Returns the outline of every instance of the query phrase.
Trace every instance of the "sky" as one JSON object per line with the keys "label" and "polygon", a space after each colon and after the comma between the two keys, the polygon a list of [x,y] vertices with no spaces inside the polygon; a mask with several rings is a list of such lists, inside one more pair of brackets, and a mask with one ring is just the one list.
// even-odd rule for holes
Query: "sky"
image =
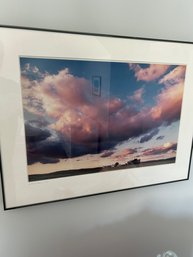
{"label": "sky", "polygon": [[[186,66],[182,65],[132,63],[80,60],[53,59],[20,57],[22,95],[25,126],[28,174],[38,174],[64,170],[100,167],[114,164],[118,161],[121,165],[138,157],[142,162],[152,160],[160,160],[175,157],[177,148],[181,109],[185,77]],[[96,79],[98,84],[96,89]]]}

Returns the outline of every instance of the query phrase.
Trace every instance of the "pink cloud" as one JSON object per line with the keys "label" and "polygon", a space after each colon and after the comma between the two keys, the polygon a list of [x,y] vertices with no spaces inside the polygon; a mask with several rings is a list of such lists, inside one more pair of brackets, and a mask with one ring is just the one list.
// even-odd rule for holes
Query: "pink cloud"
{"label": "pink cloud", "polygon": [[114,158],[115,158],[119,161],[125,161],[125,159],[133,158],[133,154],[135,154],[139,151],[135,148],[128,148],[121,150],[119,153],[114,156]]}
{"label": "pink cloud", "polygon": [[160,79],[159,83],[161,84],[165,84],[166,86],[170,86],[176,84],[178,84],[184,82],[186,69],[186,66],[182,65],[178,66],[167,74],[161,79]]}
{"label": "pink cloud", "polygon": [[177,147],[177,143],[174,143],[168,142],[160,146],[156,147],[149,148],[144,150],[145,151],[142,151],[143,156],[157,155],[169,153],[167,152],[175,152]]}
{"label": "pink cloud", "polygon": [[87,90],[89,91],[90,90],[89,83],[86,79],[82,78],[76,77],[70,74],[68,69],[66,69],[61,71],[56,75],[52,75],[46,76],[42,83],[43,92],[48,95],[51,95],[51,97],[58,97],[61,102],[62,100],[62,104],[69,104],[75,106],[84,104],[88,101],[87,97],[91,94],[86,94]]}
{"label": "pink cloud", "polygon": [[[60,133],[67,140],[73,144],[80,144],[86,147],[99,148],[104,151],[104,147],[115,146],[118,142],[143,135],[166,122],[170,123],[180,118],[181,105],[183,92],[183,82],[164,88],[157,97],[155,106],[151,108],[143,108],[139,111],[133,107],[128,107],[123,101],[118,98],[105,99],[93,97],[90,84],[86,79],[76,77],[69,73],[68,68],[55,75],[45,75],[42,81],[30,81],[23,77],[22,78],[23,96],[25,109],[37,115],[47,115],[52,121],[50,127]],[[134,96],[137,101],[142,101],[143,89],[135,91]],[[148,71],[149,79],[151,74],[158,76],[158,68],[155,73]],[[122,153],[122,156],[132,154],[127,148],[127,152]],[[153,65],[150,65],[147,69],[151,70]],[[160,70],[167,70],[166,68],[160,67]],[[141,70],[137,65],[136,69]]]}
{"label": "pink cloud", "polygon": [[180,115],[181,109],[182,100],[184,85],[183,83],[180,83],[173,86],[167,88],[163,90],[162,91],[157,97],[157,104],[151,109],[150,114],[153,120],[161,120],[169,122],[173,121],[178,119]]}
{"label": "pink cloud", "polygon": [[89,104],[90,89],[89,83],[86,79],[82,78],[75,77],[69,73],[68,69],[60,71],[57,75],[47,75],[44,79],[40,84],[41,90],[43,95],[42,100],[48,115],[59,118],[66,109],[80,106],[84,106],[85,104]]}
{"label": "pink cloud", "polygon": [[60,117],[57,121],[50,126],[53,129],[61,133],[73,143],[78,143],[76,144],[84,143],[84,144],[88,143],[97,142],[99,135],[98,125],[98,121],[92,118],[81,113],[74,109],[67,109]]}
{"label": "pink cloud", "polygon": [[179,117],[181,98],[177,99],[175,95],[178,95],[173,88],[171,93],[174,92],[174,98],[172,100],[169,93],[165,99],[164,97],[165,91],[158,97],[158,102],[156,106],[148,110],[142,110],[140,113],[133,109],[128,109],[124,108],[117,112],[113,115],[108,116],[104,115],[101,111],[100,106],[85,105],[77,109],[75,108],[68,108],[64,109],[64,107],[56,110],[56,105],[54,105],[54,116],[53,113],[53,109],[46,111],[53,117],[57,117],[57,119],[51,126],[52,128],[61,133],[67,138],[69,138],[72,142],[77,143],[83,144],[88,143],[97,143],[100,137],[104,140],[108,138],[116,141],[123,140],[140,135],[151,129],[161,124],[166,120],[169,122]]}
{"label": "pink cloud", "polygon": [[158,127],[163,124],[169,124],[179,119],[180,117],[184,84],[180,83],[163,89],[157,97],[156,99],[156,103],[153,107],[149,108],[142,109],[139,111],[134,110],[125,108],[109,118],[109,122],[110,132],[113,138],[118,138],[120,139],[136,137],[146,133],[154,128]]}
{"label": "pink cloud", "polygon": [[155,80],[159,78],[167,71],[170,66],[171,65],[154,64],[150,64],[149,67],[145,68],[140,68],[142,67],[138,64],[129,64],[130,69],[134,71],[136,79],[139,81],[151,81]]}
{"label": "pink cloud", "polygon": [[124,107],[124,105],[123,101],[120,100],[122,99],[116,98],[112,98],[114,99],[110,99],[104,102],[103,104],[103,108],[107,110],[106,111],[109,113],[107,114],[111,114],[115,113]]}
{"label": "pink cloud", "polygon": [[157,97],[157,104],[152,108],[150,112],[153,119],[156,120],[164,120],[168,122],[174,121],[175,120],[179,118],[181,110],[182,101],[184,86],[185,73],[186,67],[184,66],[177,66],[176,68],[171,71],[166,75],[158,82],[161,84],[165,84],[166,86]]}
{"label": "pink cloud", "polygon": [[41,81],[29,81],[26,77],[22,76],[21,81],[22,79],[22,92],[24,101],[24,107],[28,110],[34,113],[38,114],[39,109],[32,105],[32,103],[29,98],[33,99],[33,105],[36,100],[41,102],[45,112],[50,116],[55,118],[59,118],[66,109],[75,107],[79,106],[83,106],[86,104],[90,104],[91,99],[89,99],[91,90],[89,83],[86,79],[76,77],[70,74],[68,69],[64,69],[55,75],[51,75],[47,74]]}
{"label": "pink cloud", "polygon": [[144,88],[139,88],[141,89],[136,90],[132,96],[129,96],[129,100],[130,99],[136,102],[137,103],[143,103],[143,100]]}

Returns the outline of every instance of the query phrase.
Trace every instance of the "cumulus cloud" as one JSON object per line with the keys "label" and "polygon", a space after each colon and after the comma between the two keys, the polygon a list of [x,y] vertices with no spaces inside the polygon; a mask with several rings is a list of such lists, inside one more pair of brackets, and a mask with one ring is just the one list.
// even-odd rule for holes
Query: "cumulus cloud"
{"label": "cumulus cloud", "polygon": [[37,80],[41,80],[45,77],[46,73],[45,74],[40,71],[38,67],[35,66],[28,63],[26,63],[21,71],[21,75],[28,78],[30,81]]}
{"label": "cumulus cloud", "polygon": [[181,81],[181,83],[171,86],[162,90],[161,92],[157,97],[157,104],[152,108],[150,112],[153,120],[161,120],[166,123],[170,124],[170,123],[179,119],[180,117],[182,101],[184,85]]}
{"label": "cumulus cloud", "polygon": [[155,80],[159,78],[166,73],[166,72],[170,66],[171,65],[154,64],[150,64],[149,67],[145,68],[143,68],[138,64],[137,64],[131,63],[133,64],[129,64],[129,68],[134,71],[135,76],[138,81],[151,81]]}
{"label": "cumulus cloud", "polygon": [[[116,97],[106,98],[97,98],[92,96],[92,86],[89,81],[84,78],[77,77],[71,74],[67,68],[54,75],[47,74],[42,76],[41,80],[31,80],[22,75],[22,89],[24,110],[38,117],[46,117],[50,124],[36,126],[35,121],[30,125],[34,127],[39,127],[39,133],[35,128],[31,128],[26,125],[26,130],[34,132],[34,139],[28,139],[30,142],[34,140],[33,145],[29,143],[29,154],[32,160],[37,161],[38,156],[41,156],[41,161],[47,161],[42,158],[56,158],[49,161],[57,161],[58,158],[66,158],[80,156],[89,153],[101,153],[104,155],[103,151],[109,151],[119,143],[129,139],[138,137],[144,135],[140,140],[144,142],[149,140],[158,133],[158,127],[162,125],[167,125],[180,118],[181,107],[183,91],[183,81],[176,80],[176,84],[164,87],[157,96],[155,100],[156,102],[153,107],[146,107],[139,109],[128,105],[122,100]],[[165,66],[161,65],[155,72],[149,70],[155,70],[154,66],[150,65],[146,73],[153,79],[158,78],[159,71],[167,70]],[[138,101],[142,101],[143,89],[135,91],[134,95]],[[127,150],[122,156],[136,153],[136,149],[131,150]],[[136,66],[136,70],[140,71],[141,67]],[[168,81],[167,76],[164,80]]]}
{"label": "cumulus cloud", "polygon": [[41,81],[36,80],[32,81],[28,78],[24,76],[21,77],[22,87],[22,91],[24,108],[29,111],[33,113],[41,115],[45,113],[50,116],[54,118],[58,118],[67,108],[71,108],[75,106],[89,104],[90,90],[89,83],[86,79],[82,78],[77,78],[70,74],[68,69],[64,69],[56,75],[50,75],[48,74],[44,76]]}
{"label": "cumulus cloud", "polygon": [[114,139],[121,140],[137,137],[143,134],[148,133],[153,129],[157,128],[162,125],[168,125],[177,120],[179,120],[181,111],[182,98],[183,94],[183,83],[181,83],[168,88],[164,88],[156,98],[156,103],[153,107],[147,108],[143,108],[139,111],[127,109],[128,110],[124,109],[109,118],[109,122],[110,132]]}
{"label": "cumulus cloud", "polygon": [[157,97],[157,104],[156,106],[152,108],[151,113],[153,119],[157,120],[161,119],[168,123],[170,123],[180,118],[181,109],[184,86],[184,83],[186,66],[178,66],[175,68],[162,78],[159,82],[160,84],[164,84],[166,86]]}
{"label": "cumulus cloud", "polygon": [[25,110],[31,113],[36,114],[41,116],[45,114],[45,110],[43,104],[41,90],[41,88],[38,82],[39,81],[30,81],[27,77],[21,76],[22,91],[22,95],[23,105]]}

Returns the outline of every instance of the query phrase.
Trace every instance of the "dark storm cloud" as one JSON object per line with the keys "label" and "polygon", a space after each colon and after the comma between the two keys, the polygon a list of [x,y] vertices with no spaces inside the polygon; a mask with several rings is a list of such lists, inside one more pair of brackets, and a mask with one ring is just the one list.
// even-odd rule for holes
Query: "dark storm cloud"
{"label": "dark storm cloud", "polygon": [[45,140],[39,141],[34,141],[29,144],[28,145],[27,150],[28,164],[32,164],[36,162],[44,163],[55,163],[59,162],[59,159],[62,158],[66,158],[67,156],[66,150],[65,149],[62,143],[58,141],[53,141],[46,139]]}
{"label": "dark storm cloud", "polygon": [[[27,150],[27,157],[29,165],[37,162],[44,163],[54,163],[59,162],[59,159],[71,158],[81,156],[87,154],[96,154],[102,151],[111,146],[108,142],[106,144],[102,144],[99,139],[97,142],[90,143],[84,144],[86,145],[80,144],[75,144],[68,139],[59,133],[47,128],[48,127],[43,127],[44,122],[36,120],[31,121],[33,122],[26,122],[25,127],[26,134]],[[41,128],[35,127],[41,123]]]}
{"label": "dark storm cloud", "polygon": [[29,165],[33,164],[37,162],[39,162],[43,164],[47,164],[51,163],[50,164],[54,163],[58,163],[59,161],[59,159],[54,158],[50,158],[42,156],[40,156],[31,154],[27,157],[28,165]]}
{"label": "dark storm cloud", "polygon": [[43,125],[47,125],[47,123],[42,117],[42,120],[34,119],[30,122],[26,122],[25,125],[25,129],[27,148],[27,154],[28,164],[32,164],[36,162],[45,163],[54,163],[58,162],[60,157],[62,156],[63,158],[67,156],[62,146],[62,144],[57,137],[54,134],[54,137],[56,137],[56,140],[51,140],[51,137],[53,137],[53,131],[49,130],[49,129]]}
{"label": "dark storm cloud", "polygon": [[146,142],[150,140],[156,135],[159,133],[159,129],[157,128],[155,128],[155,129],[150,132],[151,133],[146,134],[142,137],[141,138],[139,142],[142,143]]}
{"label": "dark storm cloud", "polygon": [[26,142],[29,143],[42,141],[49,137],[52,134],[46,129],[44,129],[32,126],[30,123],[26,123],[25,126],[26,138]]}
{"label": "dark storm cloud", "polygon": [[159,136],[155,139],[157,140],[161,140],[166,136]]}

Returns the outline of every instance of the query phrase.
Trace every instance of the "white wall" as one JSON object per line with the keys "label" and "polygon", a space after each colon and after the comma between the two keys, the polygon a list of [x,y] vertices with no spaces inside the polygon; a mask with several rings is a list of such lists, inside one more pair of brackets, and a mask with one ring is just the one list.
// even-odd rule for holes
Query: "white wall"
{"label": "white wall", "polygon": [[[193,176],[191,175],[189,181],[132,190],[84,198],[80,199],[25,208],[4,212],[1,194],[0,198],[0,257],[113,257],[150,257],[169,249],[175,251],[179,257],[193,257]],[[193,41],[193,0],[188,0],[132,0],[62,0],[49,1],[41,0],[11,0],[0,0],[0,24],[77,31],[112,34]]]}

